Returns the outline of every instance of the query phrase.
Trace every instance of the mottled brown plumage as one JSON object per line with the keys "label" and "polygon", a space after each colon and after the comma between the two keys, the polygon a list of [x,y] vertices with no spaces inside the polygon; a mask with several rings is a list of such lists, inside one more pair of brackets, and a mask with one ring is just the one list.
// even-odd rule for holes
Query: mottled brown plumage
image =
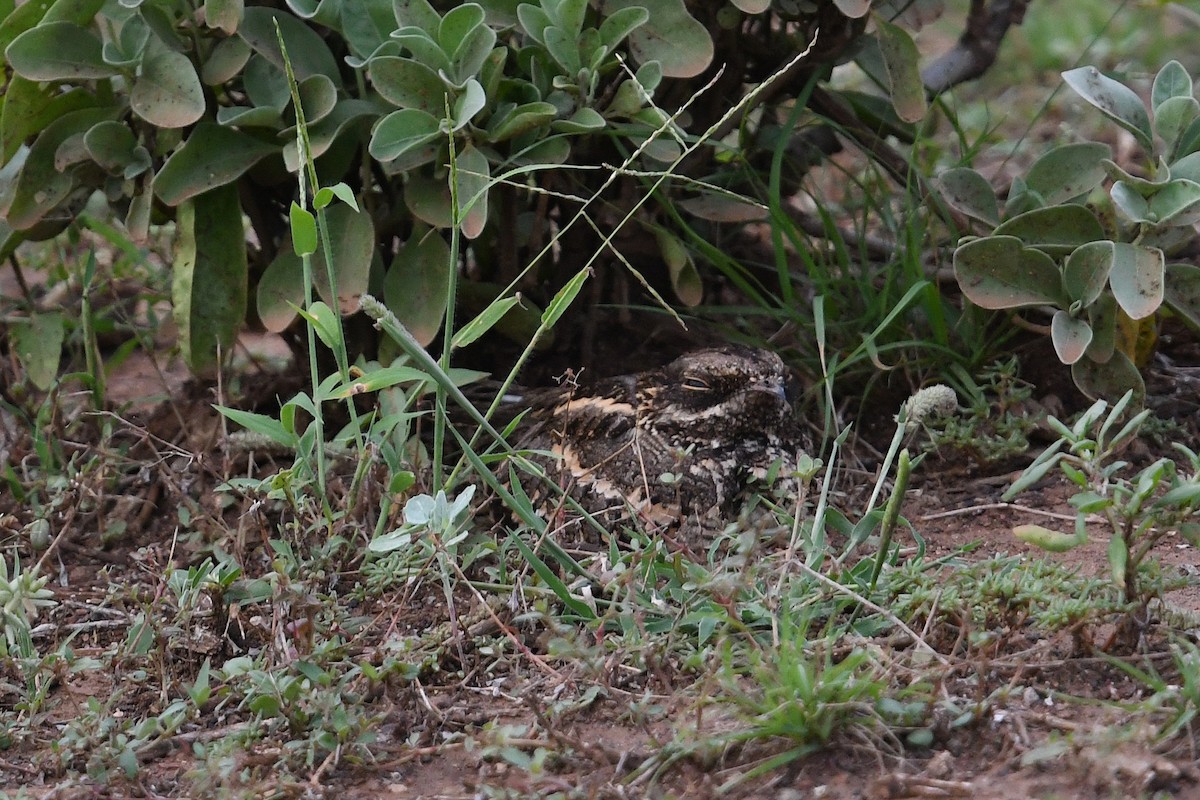
{"label": "mottled brown plumage", "polygon": [[[802,439],[786,394],[787,371],[777,355],[768,351],[733,345],[689,353],[659,369],[607,379],[589,387],[566,386],[528,391],[512,398],[515,408],[529,408],[516,437],[517,447],[541,452],[530,457],[589,511],[606,519],[635,516],[652,525],[672,526],[712,518],[735,510],[750,484],[762,481],[775,464],[783,475],[792,471]],[[553,496],[542,492],[543,499],[553,502]]]}

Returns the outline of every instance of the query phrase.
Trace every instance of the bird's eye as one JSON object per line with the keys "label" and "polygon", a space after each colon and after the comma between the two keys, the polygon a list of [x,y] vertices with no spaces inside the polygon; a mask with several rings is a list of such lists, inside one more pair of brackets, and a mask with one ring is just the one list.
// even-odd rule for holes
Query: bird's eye
{"label": "bird's eye", "polygon": [[694,377],[689,377],[684,379],[682,384],[685,389],[696,391],[707,391],[711,388],[708,383],[702,379]]}

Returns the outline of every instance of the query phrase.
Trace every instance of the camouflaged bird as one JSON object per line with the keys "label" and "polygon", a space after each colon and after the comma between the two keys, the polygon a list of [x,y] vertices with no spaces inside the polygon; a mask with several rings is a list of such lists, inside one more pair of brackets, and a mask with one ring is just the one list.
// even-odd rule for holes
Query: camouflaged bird
{"label": "camouflaged bird", "polygon": [[[789,475],[803,443],[786,390],[788,374],[779,356],[769,351],[732,345],[688,353],[660,369],[605,379],[585,389],[573,385],[531,390],[506,398],[514,408],[528,408],[515,441],[546,473],[592,514],[605,521],[634,517],[656,528],[700,522],[734,510],[754,482],[761,491],[768,474]],[[537,491],[534,498],[552,507],[556,496],[549,490]]]}

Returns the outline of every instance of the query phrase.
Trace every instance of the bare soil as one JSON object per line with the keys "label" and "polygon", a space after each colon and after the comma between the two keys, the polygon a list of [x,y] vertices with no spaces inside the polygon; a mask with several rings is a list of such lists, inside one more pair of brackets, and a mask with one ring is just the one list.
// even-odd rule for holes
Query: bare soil
{"label": "bare soil", "polygon": [[[113,462],[73,488],[48,516],[56,543],[50,554],[32,551],[23,530],[36,511],[0,494],[0,530],[21,538],[22,564],[40,561],[58,605],[38,619],[33,638],[43,654],[69,642],[75,658],[113,664],[115,669],[56,669],[26,735],[6,739],[0,752],[0,788],[38,798],[233,796],[241,797],[448,798],[504,797],[997,798],[1200,797],[1194,735],[1156,741],[1162,718],[1141,705],[1149,688],[1114,665],[1114,659],[1170,670],[1163,616],[1179,611],[1198,616],[1168,626],[1180,634],[1195,630],[1200,613],[1200,590],[1195,581],[1166,595],[1170,609],[1156,608],[1136,648],[1103,650],[1113,631],[1092,630],[1081,653],[1078,631],[1013,630],[993,651],[962,646],[962,633],[938,625],[920,632],[945,663],[917,657],[911,641],[878,640],[913,672],[897,681],[934,681],[947,708],[934,710],[930,745],[908,745],[894,732],[837,736],[827,746],[748,778],[749,770],[788,749],[776,740],[712,745],[741,722],[724,707],[707,704],[704,682],[665,654],[637,670],[620,662],[550,654],[548,631],[522,626],[500,605],[486,612],[476,596],[464,595],[455,605],[473,637],[454,636],[440,591],[412,596],[391,592],[353,604],[342,629],[314,630],[312,611],[277,585],[273,609],[285,619],[197,617],[194,629],[139,658],[110,659],[118,644],[128,649],[134,617],[161,607],[166,569],[194,564],[208,536],[243,549],[246,571],[271,576],[266,518],[214,490],[226,467],[213,387],[189,382],[180,369],[135,353],[111,382],[111,397],[128,412],[94,420],[114,422],[114,436],[141,465]],[[114,698],[117,717],[153,717],[208,658],[218,665],[238,647],[251,651],[284,640],[298,659],[321,645],[322,636],[345,635],[350,655],[377,663],[391,636],[446,626],[445,645],[414,681],[387,680],[356,700],[375,717],[368,747],[319,752],[307,769],[278,767],[296,760],[268,735],[218,758],[202,748],[245,730],[250,715],[211,699],[200,717],[136,751],[137,775],[127,779],[61,747],[67,724],[88,714],[88,701]],[[1012,526],[1028,522],[1069,529],[1069,490],[1060,479],[1048,480],[1010,505],[999,499],[1022,465],[992,475],[949,457],[925,462],[903,512],[927,547],[926,557],[1062,559],[1084,575],[1107,576],[1107,529],[1096,524],[1089,545],[1061,555],[1047,555],[1013,538]],[[1193,547],[1168,535],[1155,554],[1165,569],[1193,576],[1200,562]],[[492,658],[479,648],[499,622],[517,632],[524,654]],[[0,698],[14,704],[28,675],[4,660]],[[10,418],[3,427],[11,459],[28,454],[29,441]],[[284,355],[266,340],[252,343],[260,361]],[[81,457],[98,455],[95,441],[66,443]],[[950,707],[975,709],[973,721],[957,724]],[[1181,428],[1196,447],[1196,419]],[[188,526],[177,511],[193,508]]]}

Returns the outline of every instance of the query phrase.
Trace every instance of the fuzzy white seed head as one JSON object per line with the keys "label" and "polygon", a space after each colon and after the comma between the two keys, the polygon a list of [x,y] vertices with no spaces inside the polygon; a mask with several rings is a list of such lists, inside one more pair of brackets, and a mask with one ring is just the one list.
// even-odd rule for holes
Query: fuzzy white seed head
{"label": "fuzzy white seed head", "polygon": [[897,420],[903,421],[907,430],[914,430],[933,417],[947,416],[958,411],[958,399],[954,389],[942,384],[936,384],[920,390],[906,401]]}

